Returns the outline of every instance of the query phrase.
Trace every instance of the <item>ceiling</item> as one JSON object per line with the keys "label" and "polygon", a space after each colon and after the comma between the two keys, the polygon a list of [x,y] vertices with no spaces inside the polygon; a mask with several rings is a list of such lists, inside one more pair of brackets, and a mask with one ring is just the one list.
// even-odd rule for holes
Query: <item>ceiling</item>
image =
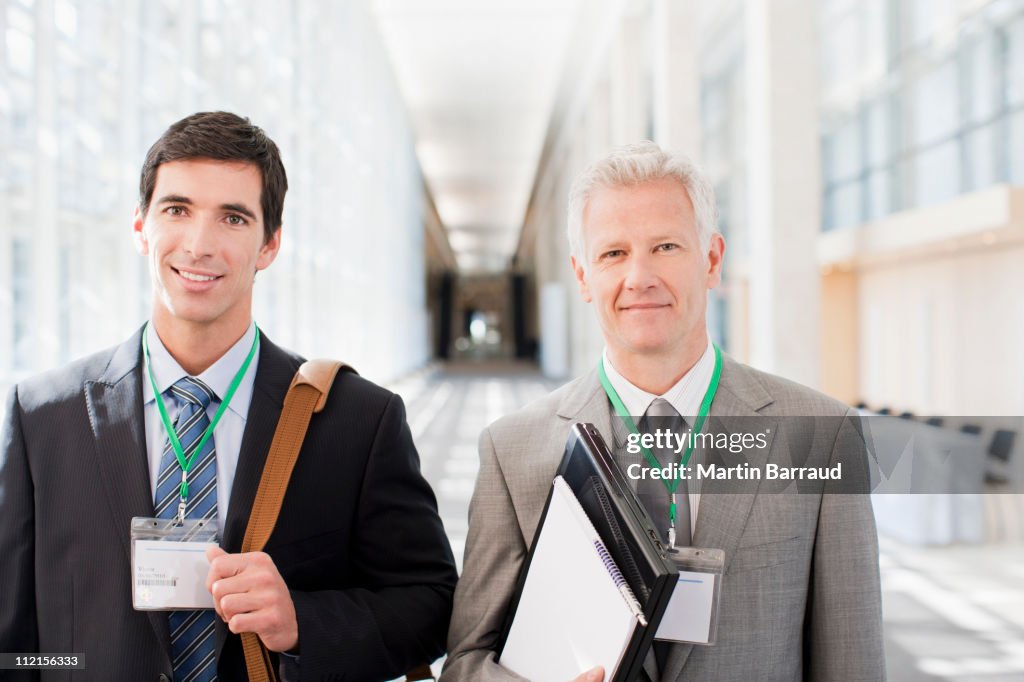
{"label": "ceiling", "polygon": [[535,176],[567,50],[580,10],[581,0],[371,0],[415,132],[417,156],[462,272],[504,271],[513,254]]}

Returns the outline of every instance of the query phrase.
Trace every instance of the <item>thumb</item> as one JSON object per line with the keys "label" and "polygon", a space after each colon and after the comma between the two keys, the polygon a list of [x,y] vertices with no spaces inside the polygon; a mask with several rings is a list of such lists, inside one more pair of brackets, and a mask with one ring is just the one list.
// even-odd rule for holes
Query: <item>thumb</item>
{"label": "thumb", "polygon": [[601,682],[604,678],[604,670],[600,665],[586,672],[583,678],[584,682]]}
{"label": "thumb", "polygon": [[217,545],[212,545],[208,547],[205,553],[207,559],[212,562],[216,557],[227,555],[228,553]]}
{"label": "thumb", "polygon": [[[211,562],[218,557],[227,555],[228,553],[218,546],[212,545],[205,550],[205,555],[208,561]],[[212,594],[213,570],[211,566],[206,578],[206,590]],[[218,601],[214,598],[214,609],[218,616],[223,617],[219,607]]]}

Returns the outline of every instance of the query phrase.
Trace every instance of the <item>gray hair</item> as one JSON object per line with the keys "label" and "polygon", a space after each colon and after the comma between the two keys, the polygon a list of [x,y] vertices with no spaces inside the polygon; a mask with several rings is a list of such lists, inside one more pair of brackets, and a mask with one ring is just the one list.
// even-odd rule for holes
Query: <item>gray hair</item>
{"label": "gray hair", "polygon": [[717,212],[713,187],[703,171],[684,155],[665,152],[654,142],[645,141],[619,147],[603,158],[590,165],[576,177],[569,192],[568,213],[568,236],[571,254],[583,265],[582,243],[583,239],[582,226],[584,210],[594,190],[600,187],[621,187],[666,178],[674,178],[683,185],[693,206],[702,255],[706,261],[712,235],[717,233]]}

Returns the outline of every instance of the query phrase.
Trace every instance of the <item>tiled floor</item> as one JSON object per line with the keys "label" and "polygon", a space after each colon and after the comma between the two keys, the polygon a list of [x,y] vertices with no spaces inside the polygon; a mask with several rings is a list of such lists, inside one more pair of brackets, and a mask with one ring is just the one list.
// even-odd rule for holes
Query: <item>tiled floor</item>
{"label": "tiled floor", "polygon": [[[1024,682],[1024,543],[922,548],[883,538],[881,564],[888,679],[900,682]],[[477,471],[477,438],[482,428],[502,415],[515,410],[556,387],[527,365],[469,364],[427,370],[391,386],[406,400],[413,435],[419,448],[425,475],[437,493],[440,510],[460,568],[467,529],[466,513]]]}
{"label": "tiled floor", "polygon": [[900,544],[883,538],[881,560],[885,630],[890,679],[919,681],[940,680],[1003,682],[1024,680],[1024,544],[1011,544],[922,548]]}
{"label": "tiled floor", "polygon": [[486,425],[544,395],[558,385],[542,378],[531,365],[485,364],[466,364],[439,370],[426,371],[391,387],[405,399],[412,433],[420,453],[424,475],[430,482],[438,498],[440,512],[461,572],[463,548],[467,531],[467,509],[472,494],[478,467],[477,443],[480,432]]}

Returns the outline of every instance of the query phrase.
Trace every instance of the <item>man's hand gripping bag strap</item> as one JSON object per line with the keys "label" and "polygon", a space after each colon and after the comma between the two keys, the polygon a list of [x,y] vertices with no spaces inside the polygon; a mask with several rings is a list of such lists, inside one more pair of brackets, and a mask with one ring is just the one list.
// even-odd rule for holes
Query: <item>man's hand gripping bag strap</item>
{"label": "man's hand gripping bag strap", "polygon": [[[323,409],[337,373],[342,370],[356,372],[353,368],[339,361],[319,360],[306,361],[295,374],[285,399],[282,411],[266,461],[241,548],[242,552],[262,551],[274,528],[293,468],[305,436],[312,413]],[[256,633],[242,633],[241,638],[250,682],[277,682],[277,676],[268,651]],[[429,666],[424,663],[408,673],[408,680],[433,679]]]}
{"label": "man's hand gripping bag strap", "polygon": [[[266,460],[240,552],[262,551],[275,526],[292,471],[303,442],[312,414],[323,409],[337,373],[342,369],[355,372],[343,362],[319,359],[307,361],[301,365],[291,382]],[[241,633],[242,643],[249,680],[253,682],[277,682],[277,676],[268,651],[256,633]]]}

